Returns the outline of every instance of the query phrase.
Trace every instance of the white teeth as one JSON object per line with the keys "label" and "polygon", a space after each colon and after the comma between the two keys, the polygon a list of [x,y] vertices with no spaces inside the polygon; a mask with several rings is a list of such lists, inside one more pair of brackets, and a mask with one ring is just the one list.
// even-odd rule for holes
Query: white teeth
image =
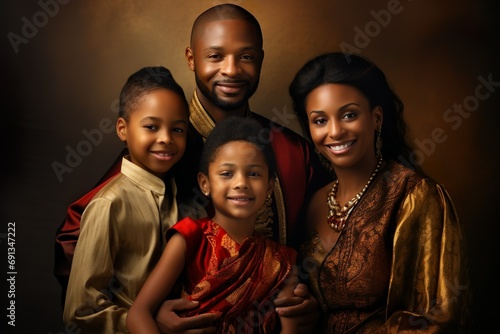
{"label": "white teeth", "polygon": [[230,200],[241,201],[249,201],[252,199],[248,198],[244,198],[234,197],[229,199],[232,199]]}
{"label": "white teeth", "polygon": [[339,151],[344,149],[352,145],[353,141],[350,141],[346,143],[341,145],[330,145],[329,148],[334,151]]}

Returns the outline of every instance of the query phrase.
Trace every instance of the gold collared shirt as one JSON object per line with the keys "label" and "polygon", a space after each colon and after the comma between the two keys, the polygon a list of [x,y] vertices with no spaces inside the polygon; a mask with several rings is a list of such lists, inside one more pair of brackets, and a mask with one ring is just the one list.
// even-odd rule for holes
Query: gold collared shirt
{"label": "gold collared shirt", "polygon": [[81,232],[74,254],[63,315],[64,321],[68,327],[81,329],[81,333],[127,333],[126,318],[129,309],[146,279],[161,255],[164,244],[165,231],[177,221],[178,217],[175,199],[176,188],[173,180],[169,182],[169,195],[165,195],[166,187],[163,180],[134,164],[124,157],[122,161],[121,171],[92,200],[82,215]]}

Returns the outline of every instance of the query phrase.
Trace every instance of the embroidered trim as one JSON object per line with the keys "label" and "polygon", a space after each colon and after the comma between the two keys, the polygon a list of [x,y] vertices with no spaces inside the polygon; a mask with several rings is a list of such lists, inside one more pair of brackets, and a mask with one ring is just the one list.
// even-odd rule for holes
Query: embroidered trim
{"label": "embroidered trim", "polygon": [[190,112],[190,121],[198,132],[202,135],[204,141],[215,126],[215,123],[208,113],[205,110],[201,104],[197,96],[196,90],[195,90],[189,106]]}

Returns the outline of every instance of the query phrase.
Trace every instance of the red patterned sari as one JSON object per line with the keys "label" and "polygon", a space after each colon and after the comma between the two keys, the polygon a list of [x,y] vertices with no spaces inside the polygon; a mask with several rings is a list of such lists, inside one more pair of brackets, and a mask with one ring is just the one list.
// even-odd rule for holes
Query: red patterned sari
{"label": "red patterned sari", "polygon": [[182,314],[188,316],[210,312],[222,312],[219,328],[219,333],[272,333],[279,332],[279,319],[275,311],[272,300],[277,294],[283,283],[291,271],[296,259],[296,251],[264,237],[256,236],[247,239],[240,245],[229,236],[224,229],[208,218],[195,221],[190,218],[185,218],[173,226],[167,233],[167,239],[175,232],[181,233],[185,238],[187,247],[186,264],[183,280],[183,297],[200,302],[200,308]]}

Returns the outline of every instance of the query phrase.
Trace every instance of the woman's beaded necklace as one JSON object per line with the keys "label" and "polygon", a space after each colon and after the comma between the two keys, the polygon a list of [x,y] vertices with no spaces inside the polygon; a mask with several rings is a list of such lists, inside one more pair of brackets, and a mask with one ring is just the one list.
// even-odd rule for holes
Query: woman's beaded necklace
{"label": "woman's beaded necklace", "polygon": [[327,222],[330,227],[335,231],[339,233],[342,231],[345,226],[348,217],[355,205],[361,198],[375,177],[378,173],[382,165],[383,161],[382,157],[380,157],[374,171],[369,179],[367,183],[359,193],[349,201],[341,208],[335,197],[336,197],[338,186],[338,179],[334,181],[332,188],[329,192],[327,196],[327,204],[329,209],[327,218]]}

